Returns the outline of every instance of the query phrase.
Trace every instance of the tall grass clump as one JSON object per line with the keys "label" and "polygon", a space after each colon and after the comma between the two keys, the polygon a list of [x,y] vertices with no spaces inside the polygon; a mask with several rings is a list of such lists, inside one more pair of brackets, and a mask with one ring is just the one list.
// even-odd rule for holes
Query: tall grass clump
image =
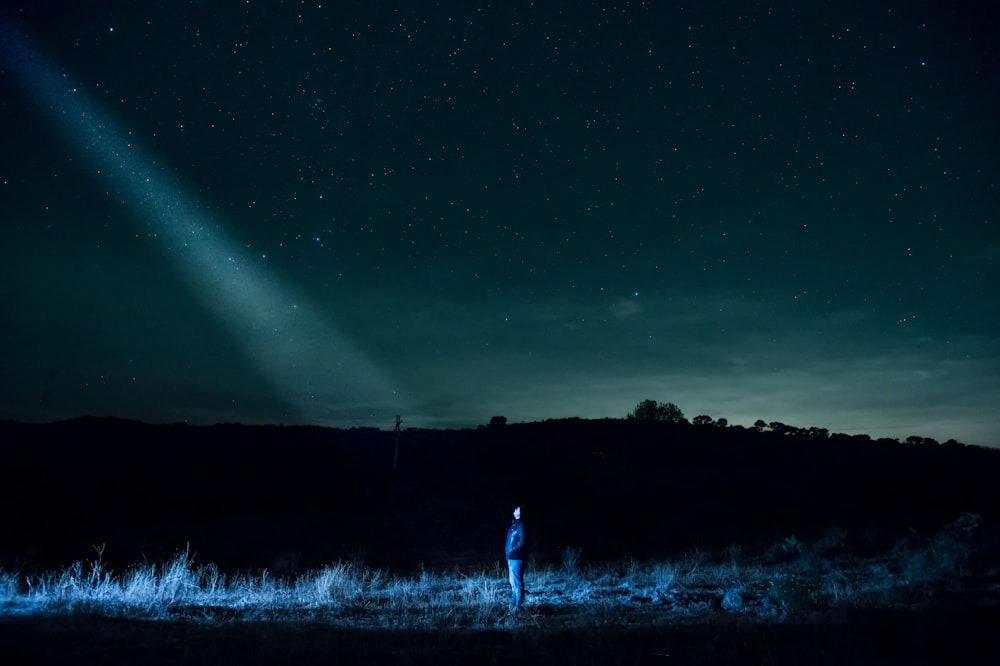
{"label": "tall grass clump", "polygon": [[295,586],[298,598],[308,605],[321,605],[333,603],[349,603],[355,601],[362,591],[362,587],[352,574],[351,565],[338,562],[296,579]]}
{"label": "tall grass clump", "polygon": [[[194,569],[190,550],[180,552],[172,561],[158,567],[154,564],[134,568],[126,573],[117,586],[121,601],[126,605],[149,612],[168,609],[173,605],[186,602],[199,603],[216,585],[217,569],[212,565],[199,570]],[[203,578],[209,582],[208,589],[203,586]]]}
{"label": "tall grass clump", "polygon": [[16,573],[0,570],[0,603],[6,604],[12,601],[17,597],[19,589],[19,577]]}
{"label": "tall grass clump", "polygon": [[562,566],[563,570],[566,574],[573,575],[577,574],[581,555],[583,549],[567,546],[562,550]]}

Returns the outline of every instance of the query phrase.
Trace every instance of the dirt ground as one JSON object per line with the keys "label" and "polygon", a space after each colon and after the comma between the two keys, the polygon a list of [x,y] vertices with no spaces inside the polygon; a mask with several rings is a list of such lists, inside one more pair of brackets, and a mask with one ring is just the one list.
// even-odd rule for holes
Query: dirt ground
{"label": "dirt ground", "polygon": [[910,612],[877,611],[798,621],[765,621],[723,615],[684,620],[659,626],[615,625],[584,629],[547,629],[544,615],[534,614],[526,620],[512,620],[498,629],[476,630],[348,629],[316,621],[199,623],[194,621],[143,621],[75,615],[50,617],[0,616],[0,649],[6,664],[140,664],[144,666],[175,666],[195,664],[520,664],[837,664],[999,664],[1000,648],[994,636],[1000,624],[1000,609],[978,609]]}

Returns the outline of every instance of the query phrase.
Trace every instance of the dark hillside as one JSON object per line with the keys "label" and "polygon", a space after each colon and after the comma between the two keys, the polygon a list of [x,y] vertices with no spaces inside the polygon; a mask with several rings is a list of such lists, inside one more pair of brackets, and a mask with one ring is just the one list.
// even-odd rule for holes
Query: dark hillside
{"label": "dark hillside", "polygon": [[494,562],[502,558],[502,539],[514,502],[522,503],[534,537],[536,558],[557,562],[566,546],[578,547],[589,559],[652,558],[697,548],[774,543],[795,533],[802,540],[835,525],[857,535],[939,528],[966,511],[978,512],[989,525],[996,520],[1000,503],[994,481],[1000,477],[1000,452],[957,444],[911,443],[855,437],[760,432],[739,427],[574,419],[451,431],[336,430],[315,427],[154,425],[110,419],[84,419],[43,425],[4,423],[5,481],[0,491],[5,523],[0,552],[1,566],[50,568],[97,557],[93,546],[105,544],[104,562],[120,567],[143,561],[161,562],[189,543],[198,561],[226,568],[265,568],[281,575],[343,559],[398,570]]}

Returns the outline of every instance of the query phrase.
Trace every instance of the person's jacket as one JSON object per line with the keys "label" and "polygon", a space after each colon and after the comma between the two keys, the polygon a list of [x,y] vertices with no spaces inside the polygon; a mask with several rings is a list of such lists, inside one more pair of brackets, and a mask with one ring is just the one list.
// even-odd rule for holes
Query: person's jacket
{"label": "person's jacket", "polygon": [[521,520],[515,519],[508,530],[505,548],[506,558],[512,560],[522,560],[526,550],[524,528]]}

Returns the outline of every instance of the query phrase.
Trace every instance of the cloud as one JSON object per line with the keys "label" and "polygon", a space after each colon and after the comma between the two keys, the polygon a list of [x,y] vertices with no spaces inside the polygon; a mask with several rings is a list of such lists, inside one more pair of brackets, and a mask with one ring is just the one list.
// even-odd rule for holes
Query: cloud
{"label": "cloud", "polygon": [[609,309],[611,316],[618,318],[627,318],[639,314],[642,310],[640,304],[634,299],[622,299],[612,304]]}

